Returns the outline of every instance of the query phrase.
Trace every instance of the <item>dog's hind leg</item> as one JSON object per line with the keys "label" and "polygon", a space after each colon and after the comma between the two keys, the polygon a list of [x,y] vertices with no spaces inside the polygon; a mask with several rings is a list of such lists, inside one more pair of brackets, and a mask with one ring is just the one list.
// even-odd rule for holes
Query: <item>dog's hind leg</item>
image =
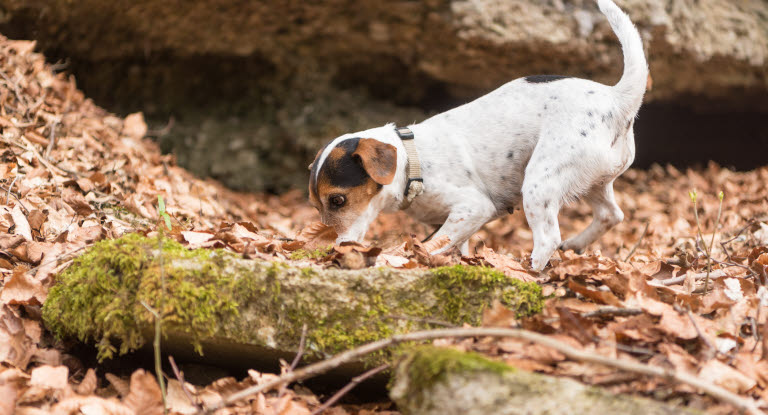
{"label": "dog's hind leg", "polygon": [[558,247],[561,241],[558,219],[558,214],[565,198],[565,189],[562,184],[552,180],[548,180],[548,175],[543,163],[538,163],[533,165],[529,163],[522,188],[524,212],[529,225],[533,233],[534,247],[531,257],[531,265],[534,270],[541,271],[547,264],[551,256]]}
{"label": "dog's hind leg", "polygon": [[562,244],[561,249],[566,250],[571,249],[578,253],[582,253],[585,248],[614,226],[622,221],[624,217],[623,213],[615,201],[613,187],[613,181],[609,182],[610,183],[597,185],[588,192],[585,198],[590,205],[593,211],[593,220],[590,225],[579,234],[568,239]]}

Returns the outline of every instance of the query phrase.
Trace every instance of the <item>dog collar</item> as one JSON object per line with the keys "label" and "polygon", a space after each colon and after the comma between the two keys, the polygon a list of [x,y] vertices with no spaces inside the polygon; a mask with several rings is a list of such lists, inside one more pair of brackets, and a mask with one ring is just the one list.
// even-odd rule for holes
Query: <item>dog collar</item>
{"label": "dog collar", "polygon": [[414,199],[424,191],[423,180],[421,173],[420,163],[414,141],[415,136],[411,130],[407,127],[396,127],[395,131],[401,140],[406,150],[406,164],[407,180],[404,193],[404,199],[400,206],[400,210],[405,210],[410,206]]}

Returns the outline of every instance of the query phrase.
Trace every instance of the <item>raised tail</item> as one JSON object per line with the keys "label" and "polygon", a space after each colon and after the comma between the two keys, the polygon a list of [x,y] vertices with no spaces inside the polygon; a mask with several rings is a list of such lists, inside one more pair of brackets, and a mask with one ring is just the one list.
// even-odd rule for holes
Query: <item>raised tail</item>
{"label": "raised tail", "polygon": [[634,116],[639,109],[646,89],[648,74],[648,67],[644,52],[641,38],[637,30],[627,15],[611,0],[597,0],[598,6],[601,11],[606,17],[622,46],[624,59],[624,72],[619,82],[613,87],[618,93],[622,108],[628,116]]}

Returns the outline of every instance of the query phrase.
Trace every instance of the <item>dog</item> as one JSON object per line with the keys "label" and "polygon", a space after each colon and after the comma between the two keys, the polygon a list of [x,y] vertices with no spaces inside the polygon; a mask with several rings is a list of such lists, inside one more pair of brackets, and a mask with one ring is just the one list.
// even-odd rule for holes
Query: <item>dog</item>
{"label": "dog", "polygon": [[[596,0],[621,44],[624,58],[623,74],[617,85],[609,86],[588,80],[552,75],[538,75],[516,79],[473,101],[405,128],[397,128],[391,124],[337,137],[320,150],[310,166],[309,198],[320,214],[322,222],[335,228],[338,235],[337,242],[362,240],[370,224],[380,212],[402,210],[424,223],[441,225],[434,237],[448,236],[451,243],[432,254],[441,253],[458,246],[463,255],[468,255],[468,239],[486,223],[522,207],[533,234],[534,246],[531,256],[531,269],[542,271],[557,248],[580,252],[624,218],[614,198],[613,181],[631,165],[635,155],[633,124],[644,95],[649,72],[640,35],[628,16],[612,0]],[[557,217],[562,206],[579,199],[587,200],[593,211],[593,221],[581,233],[562,242]]]}

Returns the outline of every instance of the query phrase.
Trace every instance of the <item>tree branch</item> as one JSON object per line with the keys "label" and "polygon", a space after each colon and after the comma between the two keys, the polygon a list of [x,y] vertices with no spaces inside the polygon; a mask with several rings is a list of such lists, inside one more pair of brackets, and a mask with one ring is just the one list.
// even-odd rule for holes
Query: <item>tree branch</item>
{"label": "tree branch", "polygon": [[252,386],[230,395],[220,403],[211,407],[208,411],[214,411],[255,394],[282,385],[309,378],[318,375],[379,350],[405,342],[430,340],[442,338],[490,337],[508,337],[533,342],[556,350],[573,360],[602,365],[630,372],[660,377],[691,386],[717,399],[735,406],[751,415],[762,415],[755,401],[735,394],[721,387],[701,379],[691,374],[670,369],[644,364],[633,360],[612,358],[578,349],[542,334],[520,329],[494,328],[457,328],[420,331],[399,335],[366,344],[338,354],[326,360],[315,363],[285,374],[269,382]]}

